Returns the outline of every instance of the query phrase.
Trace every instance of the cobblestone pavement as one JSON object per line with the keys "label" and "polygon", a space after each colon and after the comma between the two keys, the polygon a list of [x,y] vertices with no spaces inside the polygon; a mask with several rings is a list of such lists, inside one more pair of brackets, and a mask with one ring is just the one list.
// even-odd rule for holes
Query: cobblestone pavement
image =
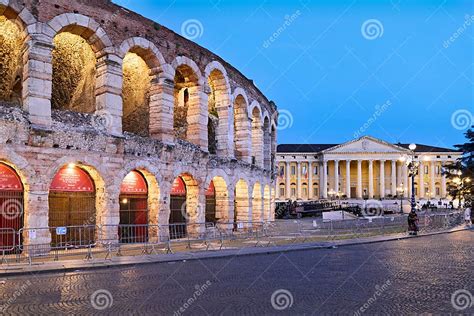
{"label": "cobblestone pavement", "polygon": [[[343,247],[335,249],[303,251],[161,264],[142,265],[134,267],[102,269],[56,274],[42,274],[0,279],[0,310],[7,314],[77,314],[110,314],[117,315],[140,314],[178,315],[185,314],[207,315],[222,314],[226,315],[299,314],[348,314],[352,315],[375,314],[461,313],[474,314],[474,303],[472,299],[474,292],[474,230],[455,233],[372,244]],[[471,306],[459,311],[454,307],[463,308]],[[453,293],[456,298],[453,305]]]}

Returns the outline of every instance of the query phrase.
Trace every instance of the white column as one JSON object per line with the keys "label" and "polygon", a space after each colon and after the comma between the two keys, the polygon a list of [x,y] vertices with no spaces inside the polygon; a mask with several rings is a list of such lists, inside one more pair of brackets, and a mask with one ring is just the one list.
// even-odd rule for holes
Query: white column
{"label": "white column", "polygon": [[350,160],[346,160],[346,194],[347,198],[351,198],[351,194],[350,177],[350,165],[351,161]]}
{"label": "white column", "polygon": [[[441,180],[441,196],[442,198],[446,198],[447,193],[446,190],[446,176],[443,172]],[[443,167],[442,163],[441,165],[441,169]]]}
{"label": "white column", "polygon": [[338,194],[339,190],[339,162],[340,161],[336,160],[334,162],[334,190],[336,195]]}
{"label": "white column", "polygon": [[368,169],[369,175],[369,198],[374,198],[374,194],[373,179],[373,160],[369,160],[369,171]]}
{"label": "white column", "polygon": [[434,198],[436,197],[435,177],[435,169],[436,161],[431,161],[430,164],[430,187],[431,197]]}
{"label": "white column", "polygon": [[395,197],[397,193],[397,181],[396,174],[397,170],[396,169],[396,160],[392,160],[391,163],[391,193],[393,197]]}
{"label": "white column", "polygon": [[297,199],[302,197],[301,190],[301,163],[299,160],[297,163],[296,177],[297,183],[296,182],[297,187],[296,190],[296,195]]}
{"label": "white column", "polygon": [[307,169],[308,175],[308,199],[311,200],[313,199],[313,173],[312,162],[310,161],[308,161],[308,171]]}
{"label": "white column", "polygon": [[357,162],[357,198],[360,199],[362,198],[362,162],[363,161],[359,160]]}
{"label": "white column", "polygon": [[418,193],[418,197],[421,198],[419,199],[424,198],[424,164],[421,160],[420,163],[419,168],[418,187],[419,191]]}
{"label": "white column", "polygon": [[322,188],[323,192],[323,198],[325,198],[325,200],[328,196],[327,179],[327,175],[328,169],[327,162],[325,159],[323,162],[322,178],[323,178]]}
{"label": "white column", "polygon": [[380,189],[380,197],[383,198],[385,197],[385,160],[380,160]]}
{"label": "white column", "polygon": [[291,198],[290,181],[290,162],[287,161],[286,163],[285,170],[285,194],[287,199],[289,199]]}
{"label": "white column", "polygon": [[402,175],[404,190],[404,197],[407,198],[407,197],[411,196],[411,183],[409,182],[408,169],[406,163],[403,163],[402,166]]}

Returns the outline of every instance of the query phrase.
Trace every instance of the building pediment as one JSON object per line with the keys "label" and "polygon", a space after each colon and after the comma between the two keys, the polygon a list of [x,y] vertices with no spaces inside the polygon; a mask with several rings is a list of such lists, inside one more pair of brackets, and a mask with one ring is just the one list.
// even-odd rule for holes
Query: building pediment
{"label": "building pediment", "polygon": [[342,144],[341,144],[323,151],[323,153],[327,154],[334,153],[405,153],[409,151],[402,147],[368,136],[365,136]]}

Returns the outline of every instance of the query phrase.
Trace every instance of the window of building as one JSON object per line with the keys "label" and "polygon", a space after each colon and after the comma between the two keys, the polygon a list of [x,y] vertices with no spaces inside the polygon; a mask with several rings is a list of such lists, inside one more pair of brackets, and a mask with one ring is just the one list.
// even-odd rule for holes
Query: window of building
{"label": "window of building", "polygon": [[307,191],[307,187],[303,187],[302,189],[302,193],[304,197],[306,197],[308,192]]}
{"label": "window of building", "polygon": [[296,166],[292,165],[291,168],[291,175],[296,175]]}
{"label": "window of building", "polygon": [[429,167],[430,166],[426,165],[424,167],[424,173],[427,174],[429,173]]}
{"label": "window of building", "polygon": [[438,187],[436,187],[436,195],[439,196],[440,196],[440,188]]}
{"label": "window of building", "polygon": [[280,197],[284,197],[286,195],[285,190],[285,185],[284,183],[280,183],[279,192]]}
{"label": "window of building", "polygon": [[317,184],[313,184],[313,197],[315,198],[319,197],[319,187],[318,189]]}
{"label": "window of building", "polygon": [[313,171],[314,175],[317,175],[318,173],[318,167],[317,166],[313,166]]}
{"label": "window of building", "polygon": [[437,165],[436,168],[436,174],[440,175],[441,173],[441,169],[439,165]]}
{"label": "window of building", "polygon": [[285,172],[285,167],[284,166],[280,166],[280,170],[279,173],[280,177],[284,176]]}
{"label": "window of building", "polygon": [[294,197],[296,196],[296,188],[292,187],[291,190],[291,196]]}

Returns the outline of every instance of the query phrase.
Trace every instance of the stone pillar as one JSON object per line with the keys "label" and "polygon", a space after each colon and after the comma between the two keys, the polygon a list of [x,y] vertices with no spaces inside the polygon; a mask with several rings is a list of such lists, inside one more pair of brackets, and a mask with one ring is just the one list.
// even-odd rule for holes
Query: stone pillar
{"label": "stone pillar", "polygon": [[[45,228],[49,227],[49,218],[48,214],[49,207],[48,196],[48,192],[43,184],[31,184],[29,190],[29,191],[25,193],[24,206],[24,227],[29,228],[29,227],[34,228],[38,227]],[[49,229],[33,230],[28,229],[23,232],[23,239],[24,253],[38,254],[39,253],[49,253],[49,247],[47,246],[43,249],[44,246],[40,246],[40,249],[36,249],[36,245],[49,245],[51,241],[51,235]]]}
{"label": "stone pillar", "polygon": [[397,169],[396,165],[397,161],[396,160],[392,160],[391,163],[391,193],[394,198],[397,194],[397,176],[396,178]]}
{"label": "stone pillar", "polygon": [[163,72],[161,72],[154,79],[150,92],[150,124],[149,128],[150,136],[153,138],[169,144],[174,143],[174,130],[173,126],[174,122],[174,80],[173,76]]}
{"label": "stone pillar", "polygon": [[34,125],[40,126],[48,128],[51,126],[51,107],[52,85],[52,51],[54,47],[52,43],[52,38],[39,34],[32,34],[25,40],[26,48],[23,54],[23,61],[24,65],[23,70],[22,96],[23,102],[23,108],[28,114],[29,121]]}
{"label": "stone pillar", "polygon": [[369,160],[368,172],[369,184],[369,198],[372,199],[374,198],[373,173],[373,160]]}
{"label": "stone pillar", "polygon": [[379,187],[380,193],[380,197],[383,198],[385,197],[385,160],[380,160],[380,181],[380,189]]}
{"label": "stone pillar", "polygon": [[328,195],[327,178],[327,174],[328,170],[327,160],[323,160],[323,166],[322,175],[323,183],[322,181],[322,186],[320,186],[322,190],[322,197],[325,199],[327,199]]}
{"label": "stone pillar", "polygon": [[312,162],[310,161],[308,161],[308,199],[311,200],[313,199],[313,173]]}
{"label": "stone pillar", "polygon": [[350,170],[350,166],[351,162],[350,160],[346,160],[346,194],[347,198],[351,198],[351,187]]}
{"label": "stone pillar", "polygon": [[210,91],[205,85],[201,86],[198,85],[188,88],[189,96],[189,104],[187,116],[187,121],[188,125],[187,130],[186,139],[190,142],[200,147],[201,150],[208,152],[208,95]]}
{"label": "stone pillar", "polygon": [[296,189],[296,196],[297,198],[301,198],[302,197],[301,190],[301,162],[299,161],[298,160],[297,164],[296,181],[297,179],[296,184],[297,188]]}
{"label": "stone pillar", "polygon": [[338,160],[334,160],[334,190],[336,195],[338,195],[339,191],[339,162]]}
{"label": "stone pillar", "polygon": [[421,160],[419,166],[418,189],[419,189],[418,195],[419,199],[424,198],[424,164]]}
{"label": "stone pillar", "polygon": [[447,194],[446,189],[446,176],[443,172],[441,180],[441,196],[442,198],[446,198]]}
{"label": "stone pillar", "polygon": [[118,137],[122,135],[122,113],[123,109],[122,96],[122,59],[117,55],[109,53],[110,54],[105,54],[98,58],[96,68],[97,72],[96,77],[95,89],[96,99],[96,114],[102,117],[107,132]]}
{"label": "stone pillar", "polygon": [[431,198],[435,198],[436,196],[435,178],[435,169],[436,161],[431,161],[430,164],[430,186]]}
{"label": "stone pillar", "polygon": [[290,176],[290,162],[286,161],[285,164],[285,190],[286,198],[289,199],[291,198],[291,190],[290,181],[291,183]]}
{"label": "stone pillar", "polygon": [[359,160],[357,162],[357,197],[358,199],[362,199],[362,162],[363,161]]}

